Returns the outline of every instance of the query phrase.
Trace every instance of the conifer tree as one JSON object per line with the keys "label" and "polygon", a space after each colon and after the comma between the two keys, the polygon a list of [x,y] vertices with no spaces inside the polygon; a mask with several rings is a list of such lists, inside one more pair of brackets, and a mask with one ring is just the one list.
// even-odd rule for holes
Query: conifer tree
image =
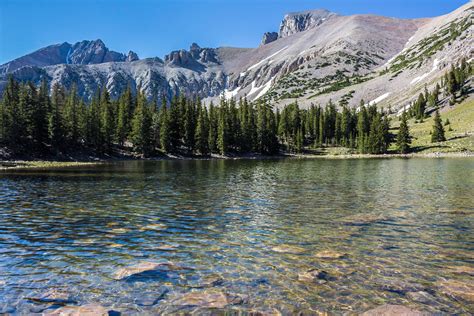
{"label": "conifer tree", "polygon": [[409,129],[407,121],[407,115],[405,111],[404,111],[402,115],[398,134],[397,135],[397,145],[399,153],[404,154],[408,152],[410,148],[411,141],[411,137],[409,133]]}
{"label": "conifer tree", "polygon": [[170,152],[171,148],[171,141],[170,124],[170,120],[169,111],[165,103],[160,110],[160,143],[162,151],[166,153]]}
{"label": "conifer tree", "polygon": [[130,132],[130,123],[132,115],[133,105],[133,98],[131,88],[129,84],[124,93],[120,96],[119,101],[117,117],[116,138],[119,144],[123,145],[126,140],[128,135]]}
{"label": "conifer tree", "polygon": [[132,125],[131,139],[135,149],[146,157],[151,153],[152,149],[151,118],[151,113],[149,108],[147,104],[145,96],[140,92],[138,92],[137,100],[137,104],[135,109],[133,118],[131,123]]}
{"label": "conifer tree", "polygon": [[444,127],[443,127],[441,118],[438,110],[435,112],[433,129],[431,135],[431,141],[432,143],[446,141]]}
{"label": "conifer tree", "polygon": [[209,135],[209,124],[207,111],[206,107],[200,107],[199,105],[198,109],[199,113],[198,114],[198,118],[196,127],[195,138],[196,149],[198,150],[201,155],[209,155],[209,141],[208,143]]}
{"label": "conifer tree", "polygon": [[65,133],[63,119],[62,114],[62,108],[64,104],[65,96],[58,84],[54,84],[53,88],[51,104],[51,111],[49,115],[48,122],[48,129],[49,137],[53,151],[57,152],[63,144],[65,137]]}
{"label": "conifer tree", "polygon": [[220,105],[219,110],[217,136],[217,147],[218,151],[221,155],[225,155],[228,151],[228,128],[227,105],[225,101],[225,100],[221,102],[221,107]]}
{"label": "conifer tree", "polygon": [[115,122],[115,118],[114,120],[115,115],[114,106],[110,99],[110,95],[105,87],[102,91],[100,99],[101,121],[101,132],[103,139],[103,147],[105,151],[110,152],[113,142],[115,138],[115,134],[114,133],[116,129]]}

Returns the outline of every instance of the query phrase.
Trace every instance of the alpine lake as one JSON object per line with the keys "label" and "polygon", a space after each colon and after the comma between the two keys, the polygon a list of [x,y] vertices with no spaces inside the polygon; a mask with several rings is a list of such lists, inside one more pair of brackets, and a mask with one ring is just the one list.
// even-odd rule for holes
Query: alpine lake
{"label": "alpine lake", "polygon": [[385,304],[401,305],[426,313],[469,315],[474,312],[474,158],[411,159],[293,159],[237,160],[125,161],[57,169],[7,170],[0,173],[0,312],[14,315],[47,314],[68,306],[104,307],[111,314],[136,315],[186,313],[221,315],[336,314],[358,314]]}

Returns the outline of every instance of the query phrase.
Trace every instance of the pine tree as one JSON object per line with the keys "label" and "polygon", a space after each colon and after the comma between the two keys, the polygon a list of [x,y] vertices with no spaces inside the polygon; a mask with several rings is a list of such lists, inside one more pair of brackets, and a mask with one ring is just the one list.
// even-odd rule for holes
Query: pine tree
{"label": "pine tree", "polygon": [[2,116],[1,137],[2,141],[8,145],[13,146],[16,140],[15,138],[15,134],[20,127],[18,122],[19,114],[18,108],[20,89],[18,82],[14,80],[12,76],[10,75],[7,80],[7,84],[4,91],[2,101]]}
{"label": "pine tree", "polygon": [[195,139],[194,135],[195,131],[195,112],[194,103],[191,101],[187,102],[183,103],[187,105],[185,107],[184,118],[184,144],[188,151],[193,152],[194,148],[194,143]]}
{"label": "pine tree", "polygon": [[140,92],[138,92],[137,101],[137,105],[135,109],[133,118],[131,123],[132,125],[131,139],[134,146],[135,150],[142,154],[146,157],[151,153],[152,149],[151,118],[151,112],[147,104],[145,96]]}
{"label": "pine tree", "polygon": [[103,136],[102,132],[103,130],[101,126],[102,122],[101,118],[100,97],[100,90],[98,89],[94,95],[91,102],[87,112],[87,136],[86,134],[87,143],[93,147],[97,153],[103,153]]}
{"label": "pine tree", "polygon": [[407,122],[407,115],[405,111],[404,111],[401,118],[401,121],[398,134],[397,135],[397,145],[399,153],[404,154],[408,152],[410,148],[411,141],[411,137],[409,133],[408,123]]}
{"label": "pine tree", "polygon": [[50,101],[47,82],[44,79],[41,83],[38,93],[36,105],[33,111],[32,129],[32,133],[36,141],[39,148],[43,148],[44,143],[48,141],[48,114],[50,111]]}
{"label": "pine tree", "polygon": [[225,155],[228,151],[228,127],[227,106],[225,101],[224,100],[219,108],[217,136],[217,147],[218,151],[221,155]]}
{"label": "pine tree", "polygon": [[208,143],[209,135],[209,124],[207,111],[206,107],[200,107],[199,105],[198,109],[199,113],[198,112],[198,117],[195,135],[195,140],[196,148],[201,155],[209,155],[209,141]]}
{"label": "pine tree", "polygon": [[130,123],[133,111],[133,97],[130,85],[128,85],[124,93],[120,96],[119,101],[118,112],[117,117],[116,138],[119,144],[123,145],[126,140],[128,135],[130,132]]}
{"label": "pine tree", "polygon": [[169,153],[171,149],[171,140],[170,125],[170,121],[169,112],[167,107],[165,103],[160,110],[160,142],[161,148],[164,153]]}
{"label": "pine tree", "polygon": [[77,146],[79,142],[79,98],[77,94],[77,89],[75,85],[73,85],[66,102],[64,109],[64,125],[66,133],[66,137],[70,146]]}
{"label": "pine tree", "polygon": [[53,87],[51,107],[51,111],[49,115],[48,122],[48,127],[49,137],[51,144],[53,150],[57,152],[63,144],[65,137],[65,132],[62,114],[62,109],[64,105],[65,101],[65,96],[59,85],[55,84]]}
{"label": "pine tree", "polygon": [[217,152],[218,150],[217,146],[218,130],[218,114],[216,109],[211,100],[211,102],[209,106],[209,142],[208,140],[209,145],[209,149],[211,153]]}
{"label": "pine tree", "polygon": [[115,123],[115,116],[114,105],[110,99],[110,95],[105,87],[102,91],[100,99],[101,119],[101,132],[103,139],[103,145],[105,151],[110,152],[112,147],[113,141],[115,138],[115,132],[116,128]]}
{"label": "pine tree", "polygon": [[357,143],[358,151],[361,153],[366,153],[367,149],[366,146],[368,134],[368,131],[367,126],[369,126],[367,110],[366,108],[361,101],[361,107],[359,107],[359,111],[357,121]]}
{"label": "pine tree", "polygon": [[438,110],[435,112],[433,129],[431,135],[431,141],[432,143],[446,141],[444,127],[443,127],[441,118]]}

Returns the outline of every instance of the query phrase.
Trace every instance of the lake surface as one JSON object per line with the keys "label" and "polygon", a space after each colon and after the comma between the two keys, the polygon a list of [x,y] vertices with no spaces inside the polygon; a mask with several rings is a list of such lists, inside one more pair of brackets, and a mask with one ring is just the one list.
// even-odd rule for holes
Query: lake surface
{"label": "lake surface", "polygon": [[[29,300],[54,289],[67,293],[80,305],[93,302],[127,314],[167,313],[189,311],[204,312],[199,307],[183,304],[183,298],[189,292],[233,294],[239,297],[223,309],[227,311],[260,311],[290,313],[300,311],[339,314],[364,311],[386,303],[399,304],[442,314],[468,314],[474,311],[473,300],[440,291],[439,282],[454,280],[472,285],[474,277],[468,273],[457,273],[454,266],[474,267],[474,158],[452,158],[448,159],[287,160],[187,161],[120,162],[104,165],[44,171],[11,171],[0,173],[0,313],[27,314],[57,307]],[[173,262],[165,269],[142,273],[120,280],[113,277],[117,269],[143,262]],[[311,269],[325,270],[326,276],[312,282],[298,280],[298,275]],[[317,253],[328,250],[344,254],[339,258],[319,258]],[[414,294],[423,291],[424,299]]]}

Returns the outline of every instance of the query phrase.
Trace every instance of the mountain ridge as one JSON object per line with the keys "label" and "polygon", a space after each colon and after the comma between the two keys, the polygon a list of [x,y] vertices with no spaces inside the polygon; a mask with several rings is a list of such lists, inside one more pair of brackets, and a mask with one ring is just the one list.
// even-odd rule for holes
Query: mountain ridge
{"label": "mountain ridge", "polygon": [[[400,19],[366,14],[345,16],[321,9],[286,14],[280,24],[279,32],[266,32],[259,47],[253,48],[220,47],[216,48],[202,48],[193,42],[188,50],[183,49],[170,52],[162,59],[157,57],[141,59],[131,51],[127,55],[109,50],[101,40],[79,42],[74,44],[66,43],[51,45],[0,66],[0,90],[2,90],[8,73],[23,81],[31,80],[37,84],[43,79],[69,87],[76,83],[80,95],[89,98],[99,86],[105,86],[114,98],[129,84],[135,90],[140,86],[148,97],[171,97],[177,94],[198,95],[206,101],[216,100],[223,95],[227,97],[247,97],[252,101],[264,96],[278,106],[297,100],[304,106],[314,103],[324,103],[330,98],[339,101],[351,92],[350,88],[359,85],[364,86],[352,94],[347,103],[351,106],[356,106],[358,99],[373,100],[387,92],[379,91],[381,87],[406,85],[400,78],[408,82],[422,76],[427,63],[432,68],[434,62],[430,55],[423,59],[416,68],[400,68],[402,72],[394,77],[380,75],[388,65],[393,68],[393,61],[413,45],[433,35],[436,29],[472,14],[471,2],[454,11],[440,17],[415,19]],[[438,78],[440,72],[461,57],[472,56],[465,33],[472,34],[472,26],[462,31],[463,40],[455,39],[452,45],[460,44],[458,51],[452,51],[446,45],[438,53],[438,60],[449,61],[437,65],[437,69],[419,81],[424,83],[433,76]],[[445,58],[447,52],[452,55]]]}

